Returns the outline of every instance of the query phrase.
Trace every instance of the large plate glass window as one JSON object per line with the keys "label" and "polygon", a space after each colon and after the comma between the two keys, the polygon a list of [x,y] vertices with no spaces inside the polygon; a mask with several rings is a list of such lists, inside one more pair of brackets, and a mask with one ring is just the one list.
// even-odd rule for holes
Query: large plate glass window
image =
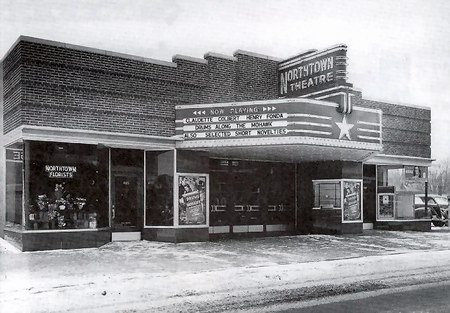
{"label": "large plate glass window", "polygon": [[[377,220],[404,220],[430,218],[430,210],[425,210],[424,195],[425,187],[425,183],[427,179],[427,167],[395,165],[391,166],[386,165],[384,166],[377,166],[377,190],[378,194],[377,209]],[[429,203],[431,208],[433,203]]]}
{"label": "large plate glass window", "polygon": [[108,226],[109,217],[108,208],[108,184],[107,161],[108,149],[92,145],[26,141],[25,146],[25,177],[26,181],[25,210],[25,225],[27,229],[35,230],[92,229]]}
{"label": "large plate glass window", "polygon": [[6,185],[6,222],[8,226],[17,225],[21,225],[23,216],[22,217],[23,209],[22,203],[23,199],[23,143],[17,143],[6,148],[6,177],[5,181]]}

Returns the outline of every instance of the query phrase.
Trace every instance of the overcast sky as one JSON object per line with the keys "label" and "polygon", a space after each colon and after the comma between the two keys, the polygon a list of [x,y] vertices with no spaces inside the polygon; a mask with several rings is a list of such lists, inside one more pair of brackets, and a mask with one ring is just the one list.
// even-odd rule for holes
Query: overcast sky
{"label": "overcast sky", "polygon": [[441,159],[450,154],[450,1],[441,0],[379,0],[375,1],[355,0],[276,1],[252,0],[221,1],[191,0],[111,0],[107,1],[81,0],[74,1],[54,0],[0,0],[0,59],[20,35],[25,35],[169,61],[177,53],[201,58],[209,51],[230,55],[236,50],[241,49],[282,58],[288,57],[308,49],[320,49],[339,43],[348,44],[349,81],[362,91],[365,98],[432,107],[432,153],[434,158]]}

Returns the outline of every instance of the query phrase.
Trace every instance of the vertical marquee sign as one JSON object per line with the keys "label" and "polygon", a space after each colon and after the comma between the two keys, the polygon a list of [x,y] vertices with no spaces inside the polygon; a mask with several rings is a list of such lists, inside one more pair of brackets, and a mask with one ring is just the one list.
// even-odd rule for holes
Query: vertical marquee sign
{"label": "vertical marquee sign", "polygon": [[319,51],[315,51],[301,54],[280,62],[278,67],[279,81],[279,97],[297,97],[302,96],[337,86],[346,85],[347,49],[347,45],[342,44]]}

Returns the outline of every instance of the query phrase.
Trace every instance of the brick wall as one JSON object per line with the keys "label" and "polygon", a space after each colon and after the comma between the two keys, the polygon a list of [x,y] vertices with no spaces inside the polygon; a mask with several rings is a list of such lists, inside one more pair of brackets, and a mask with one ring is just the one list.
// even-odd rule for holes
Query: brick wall
{"label": "brick wall", "polygon": [[173,63],[165,62],[147,62],[142,60],[101,53],[88,48],[84,51],[67,47],[62,44],[48,44],[26,41],[21,41],[5,59],[5,117],[4,134],[21,125],[31,125],[95,130],[153,135],[170,136],[174,134],[175,104],[225,102],[241,100],[276,99],[276,61],[239,54],[236,58],[210,54],[205,56],[206,61],[179,57],[174,58]]}
{"label": "brick wall", "polygon": [[431,157],[431,126],[430,122],[431,118],[431,111],[427,109],[399,105],[364,99],[359,99],[356,105],[383,110],[382,124],[383,154],[392,155],[400,155],[429,158]]}

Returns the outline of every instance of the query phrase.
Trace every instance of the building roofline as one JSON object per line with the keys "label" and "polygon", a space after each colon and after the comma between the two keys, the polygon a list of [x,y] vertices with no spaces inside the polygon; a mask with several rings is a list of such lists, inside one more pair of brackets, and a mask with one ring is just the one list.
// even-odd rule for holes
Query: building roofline
{"label": "building roofline", "polygon": [[189,61],[194,62],[205,64],[208,64],[208,61],[204,59],[194,57],[178,54],[177,54],[172,57],[172,62],[176,62],[176,60],[185,60]]}
{"label": "building roofline", "polygon": [[230,56],[223,54],[212,52],[208,52],[204,54],[204,57],[205,59],[209,57],[221,58],[233,61],[237,61],[237,58],[233,56]]}
{"label": "building roofline", "polygon": [[21,35],[10,48],[5,55],[1,60],[2,63],[8,54],[16,47],[18,43],[22,41],[34,43],[43,44],[56,47],[60,47],[75,50],[105,55],[138,61],[148,63],[172,67],[177,67],[176,63],[149,58],[128,54],[110,51],[101,49],[78,45],[44,39]]}
{"label": "building roofline", "polygon": [[362,100],[373,101],[389,104],[402,106],[419,109],[430,110],[431,112],[431,107],[427,106],[418,105],[405,103],[388,101],[386,100],[374,98],[370,98],[362,97]]}
{"label": "building roofline", "polygon": [[234,51],[233,55],[235,58],[237,54],[241,54],[254,57],[265,59],[278,62],[281,62],[283,59],[275,57],[257,53],[252,52],[244,50],[239,49],[235,51]]}

